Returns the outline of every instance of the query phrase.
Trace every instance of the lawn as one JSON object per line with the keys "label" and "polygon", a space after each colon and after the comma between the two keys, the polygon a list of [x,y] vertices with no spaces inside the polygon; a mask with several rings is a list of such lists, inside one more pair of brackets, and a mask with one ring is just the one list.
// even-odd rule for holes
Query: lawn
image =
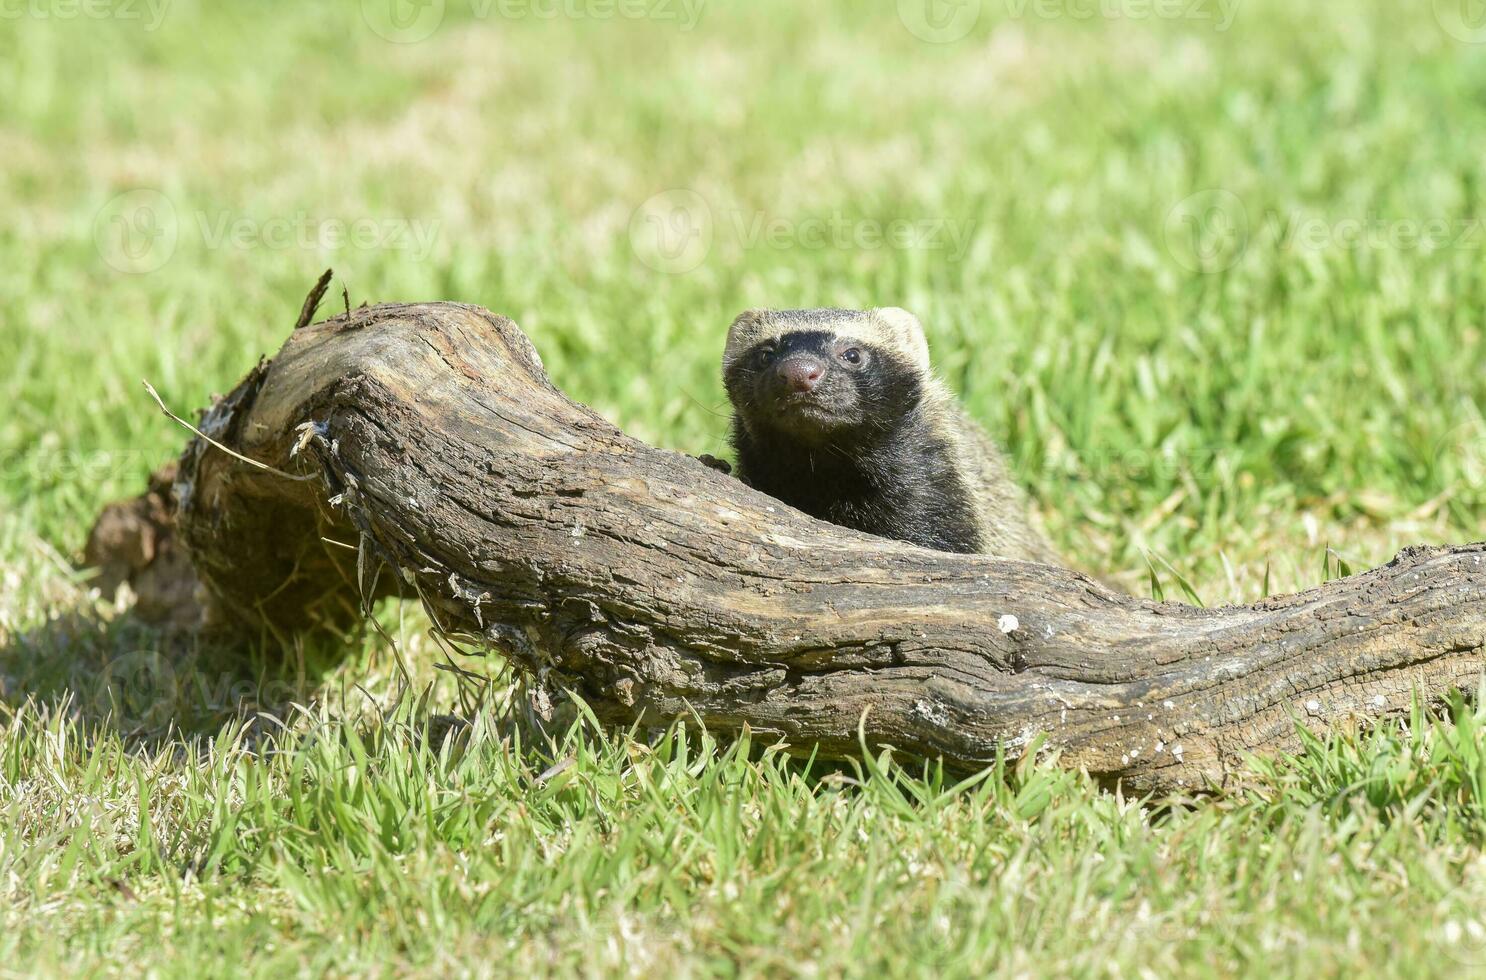
{"label": "lawn", "polygon": [[531,335],[556,383],[636,436],[669,448],[726,455],[727,408],[717,368],[727,322],[748,306],[905,306],[921,316],[944,377],[1000,440],[1068,559],[1139,594],[1214,606],[1302,588],[1388,560],[1403,545],[1477,541],[1486,507],[1486,185],[1486,28],[1467,2],[1219,0],[901,0],[895,3],[667,0],[360,0],[319,5],[278,0],[26,0],[0,9],[0,488],[0,975],[558,974],[1337,975],[1370,971],[1458,977],[1486,969],[1486,707],[1323,740],[1195,800],[1130,799],[1047,762],[1006,762],[962,783],[907,757],[830,767],[691,731],[615,733],[583,720],[545,737],[511,711],[513,678],[496,658],[448,660],[416,607],[387,604],[362,636],[229,650],[149,627],[74,570],[93,516],[104,502],[133,494],[188,438],[149,403],[143,378],[180,412],[204,405],[282,342],[314,277],[331,265],[352,301],[458,299],[510,315]]}

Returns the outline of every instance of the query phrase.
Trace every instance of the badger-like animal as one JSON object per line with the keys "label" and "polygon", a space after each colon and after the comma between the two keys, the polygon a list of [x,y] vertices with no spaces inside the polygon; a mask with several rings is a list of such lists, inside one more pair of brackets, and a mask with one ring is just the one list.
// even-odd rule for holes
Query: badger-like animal
{"label": "badger-like animal", "polygon": [[940,550],[1054,563],[1059,559],[1028,511],[1025,495],[1009,477],[1001,453],[932,372],[924,330],[915,316],[899,308],[869,309],[749,310],[738,316],[729,330],[722,363],[724,385],[734,410],[731,426],[737,476],[749,485],[811,515],[839,525]]}

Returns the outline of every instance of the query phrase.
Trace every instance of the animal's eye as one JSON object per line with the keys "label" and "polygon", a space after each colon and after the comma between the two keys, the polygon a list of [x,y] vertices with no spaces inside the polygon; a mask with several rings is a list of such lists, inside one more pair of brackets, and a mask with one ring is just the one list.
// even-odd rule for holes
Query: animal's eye
{"label": "animal's eye", "polygon": [[760,365],[767,365],[772,359],[775,353],[772,348],[765,347],[758,349],[755,355],[756,362]]}
{"label": "animal's eye", "polygon": [[863,359],[862,352],[857,348],[849,348],[840,353],[840,358],[849,364],[856,365],[860,364]]}

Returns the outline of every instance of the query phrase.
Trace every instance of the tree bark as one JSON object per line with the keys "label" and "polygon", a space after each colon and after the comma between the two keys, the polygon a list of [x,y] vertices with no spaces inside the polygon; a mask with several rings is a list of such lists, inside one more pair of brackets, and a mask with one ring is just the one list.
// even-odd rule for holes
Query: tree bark
{"label": "tree bark", "polygon": [[1067,568],[925,550],[818,522],[689,458],[635,441],[552,386],[530,341],[511,321],[475,307],[441,303],[366,307],[295,331],[274,360],[259,366],[203,416],[203,431],[246,456],[311,478],[297,482],[252,467],[194,439],[177,474],[178,527],[217,618],[287,632],[353,622],[371,595],[419,595],[439,628],[497,651],[523,671],[568,684],[607,722],[656,724],[695,718],[721,734],[744,730],[840,758],[883,743],[964,767],[1023,752],[1041,732],[1063,762],[1140,791],[1197,790],[1241,772],[1248,753],[1295,747],[1297,720],[1316,730],[1406,711],[1415,692],[1428,701],[1478,683],[1486,644],[1486,545],[1404,551],[1386,567],[1252,606],[1206,609],[1127,597]]}

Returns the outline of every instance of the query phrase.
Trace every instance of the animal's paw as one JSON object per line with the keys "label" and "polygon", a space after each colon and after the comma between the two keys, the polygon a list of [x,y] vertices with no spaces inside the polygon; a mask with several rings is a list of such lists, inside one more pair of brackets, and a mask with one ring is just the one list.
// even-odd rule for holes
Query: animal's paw
{"label": "animal's paw", "polygon": [[715,457],[709,454],[702,454],[695,457],[703,464],[724,474],[731,474],[732,470],[731,464],[726,461]]}

